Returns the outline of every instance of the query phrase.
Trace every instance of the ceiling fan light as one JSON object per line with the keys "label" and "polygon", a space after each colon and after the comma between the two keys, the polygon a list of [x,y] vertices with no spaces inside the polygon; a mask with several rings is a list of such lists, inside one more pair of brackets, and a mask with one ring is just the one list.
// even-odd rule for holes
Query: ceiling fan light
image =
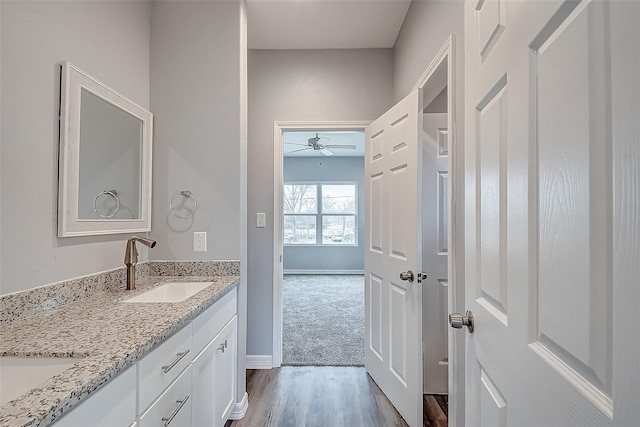
{"label": "ceiling fan light", "polygon": [[356,149],[356,145],[327,145],[324,147],[328,148],[332,148],[349,149]]}

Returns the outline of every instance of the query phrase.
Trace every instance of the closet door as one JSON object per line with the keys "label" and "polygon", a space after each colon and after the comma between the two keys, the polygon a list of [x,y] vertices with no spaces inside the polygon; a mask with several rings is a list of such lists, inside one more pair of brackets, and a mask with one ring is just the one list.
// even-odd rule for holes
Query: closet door
{"label": "closet door", "polygon": [[422,207],[421,203],[422,145],[420,135],[422,128],[422,90],[415,90],[366,128],[365,179],[365,368],[410,426],[422,426],[422,289],[418,273],[422,272]]}

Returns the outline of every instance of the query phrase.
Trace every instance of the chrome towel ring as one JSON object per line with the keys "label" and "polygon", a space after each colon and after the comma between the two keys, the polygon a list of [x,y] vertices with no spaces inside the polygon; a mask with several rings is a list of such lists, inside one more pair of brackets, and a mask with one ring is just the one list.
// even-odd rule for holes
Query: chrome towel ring
{"label": "chrome towel ring", "polygon": [[[170,203],[170,212],[177,217],[183,219],[187,219],[192,218],[197,208],[197,200],[189,190],[184,190],[177,193],[171,198]],[[186,215],[182,215],[177,213],[176,209],[186,211],[187,213]],[[189,200],[191,200],[193,205],[192,207],[188,207]]]}
{"label": "chrome towel ring", "polygon": [[[116,190],[106,190],[99,193],[94,197],[93,202],[93,208],[97,215],[103,218],[111,218],[116,215],[120,208],[120,201]],[[102,196],[109,196],[114,199],[116,203],[116,207],[111,214],[103,214],[98,211],[97,204],[98,199]]]}

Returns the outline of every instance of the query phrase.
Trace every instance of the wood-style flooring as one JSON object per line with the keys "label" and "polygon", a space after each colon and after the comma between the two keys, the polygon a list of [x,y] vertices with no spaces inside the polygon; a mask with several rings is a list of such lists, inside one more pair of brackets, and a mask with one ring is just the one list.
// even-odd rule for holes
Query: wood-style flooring
{"label": "wood-style flooring", "polygon": [[364,369],[355,367],[284,367],[268,370],[247,371],[247,391],[249,395],[249,408],[244,418],[232,422],[231,427],[347,427],[408,426]]}
{"label": "wood-style flooring", "polygon": [[447,414],[448,412],[448,400],[447,396],[437,395],[423,395],[423,427],[448,427],[448,421]]}
{"label": "wood-style flooring", "polygon": [[[267,370],[247,370],[247,391],[249,395],[249,407],[247,413],[243,419],[227,423],[227,427],[371,427],[389,427],[396,426],[407,427],[407,424],[375,383],[362,368],[354,367],[284,367]],[[446,427],[446,397],[425,395],[424,402],[424,427]]]}

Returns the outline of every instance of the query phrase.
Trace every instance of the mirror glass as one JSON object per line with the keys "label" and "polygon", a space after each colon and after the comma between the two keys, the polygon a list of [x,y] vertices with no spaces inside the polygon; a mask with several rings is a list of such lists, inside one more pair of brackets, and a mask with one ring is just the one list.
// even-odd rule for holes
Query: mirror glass
{"label": "mirror glass", "polygon": [[150,231],[151,162],[151,114],[69,63],[65,63],[62,68],[59,212],[59,237],[70,236]]}
{"label": "mirror glass", "polygon": [[142,128],[143,122],[136,117],[82,88],[81,93],[79,167],[79,192],[78,219],[123,218],[140,218],[140,203]]}

